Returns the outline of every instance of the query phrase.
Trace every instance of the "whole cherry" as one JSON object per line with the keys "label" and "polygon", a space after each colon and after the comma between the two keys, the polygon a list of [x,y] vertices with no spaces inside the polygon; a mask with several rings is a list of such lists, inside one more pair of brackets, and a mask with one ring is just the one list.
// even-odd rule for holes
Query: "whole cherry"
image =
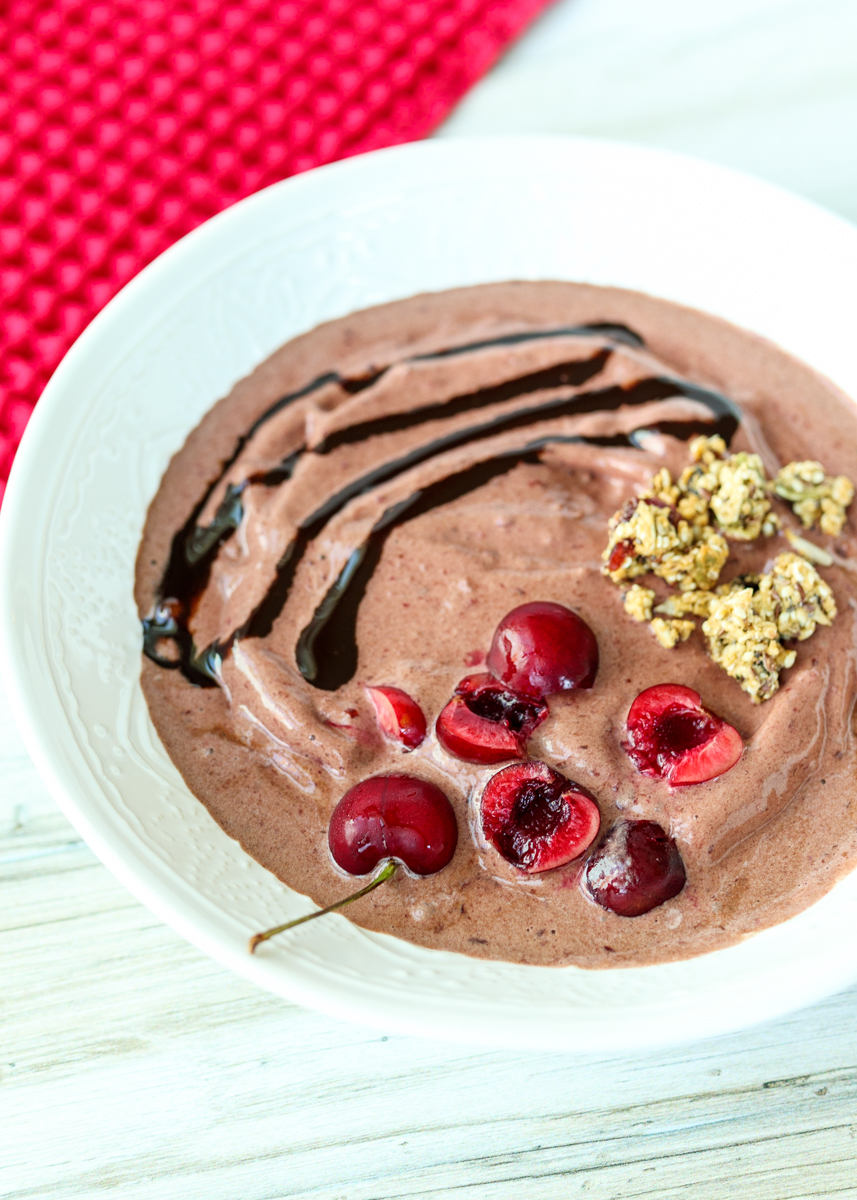
{"label": "whole cherry", "polygon": [[430,875],[444,868],[453,857],[458,837],[456,818],[446,795],[435,785],[425,780],[405,775],[386,775],[372,777],[354,786],[341,799],[334,810],[329,823],[328,842],[331,854],[337,864],[350,874],[358,876],[370,873],[382,859],[397,858],[416,875]]}
{"label": "whole cherry", "polygon": [[600,829],[600,812],[594,799],[586,789],[568,779],[541,761],[509,765],[493,776],[484,790],[480,803],[481,824],[484,835],[504,859],[520,870],[529,874],[545,871],[562,865],[580,856],[591,844]]}
{"label": "whole cherry", "polygon": [[356,876],[366,875],[384,861],[383,869],[367,886],[325,908],[258,934],[250,939],[249,948],[252,954],[260,943],[286,930],[336,910],[367,894],[394,875],[401,863],[417,876],[431,875],[447,866],[455,853],[458,837],[456,818],[448,798],[437,786],[425,780],[405,775],[373,776],[350,789],[335,806],[328,829],[328,845],[334,861],[345,871]]}
{"label": "whole cherry", "polygon": [[585,893],[600,906],[620,916],[633,917],[643,915],[676,896],[684,887],[686,879],[685,867],[675,842],[657,823],[645,820],[633,821],[621,820],[614,825],[587,864],[581,884]]}
{"label": "whole cherry", "polygon": [[436,731],[439,742],[447,752],[464,761],[481,765],[492,764],[526,756],[526,741],[548,715],[547,704],[517,694],[486,673],[466,676],[457,686],[455,695],[442,710],[436,722]]}
{"label": "whole cherry", "polygon": [[667,779],[672,786],[695,784],[711,780],[727,772],[740,759],[743,749],[743,740],[738,732],[721,718],[703,707],[699,693],[683,685],[661,684],[646,689],[634,700],[627,717],[627,741],[622,745],[641,774]]}
{"label": "whole cherry", "polygon": [[487,658],[487,667],[494,676],[512,690],[528,697],[540,699],[559,691],[591,688],[594,682],[599,662],[597,641],[591,629],[576,613],[558,603],[537,601],[524,604],[510,611],[500,622],[495,632]]}

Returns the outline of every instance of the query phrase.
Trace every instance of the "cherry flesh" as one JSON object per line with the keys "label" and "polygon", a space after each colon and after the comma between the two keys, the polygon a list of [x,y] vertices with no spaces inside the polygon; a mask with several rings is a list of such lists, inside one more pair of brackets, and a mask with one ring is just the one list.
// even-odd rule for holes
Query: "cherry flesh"
{"label": "cherry flesh", "polygon": [[365,689],[374,708],[379,726],[386,737],[400,743],[408,750],[412,750],[419,746],[425,738],[427,729],[425,717],[419,705],[404,690],[394,687],[367,687]]}
{"label": "cherry flesh", "polygon": [[691,689],[677,684],[662,684],[644,690],[632,703],[627,720],[627,739],[624,748],[640,772],[651,777],[666,778],[672,786],[695,784],[711,780],[725,773],[737,762],[743,752],[743,741],[737,730],[702,706],[700,695]]}
{"label": "cherry flesh", "polygon": [[480,802],[482,829],[486,838],[507,862],[529,874],[542,872],[562,865],[581,855],[596,837],[600,827],[600,812],[591,794],[542,762],[509,765],[493,776],[486,787]]}
{"label": "cherry flesh", "polygon": [[520,695],[505,687],[488,674],[466,676],[457,686],[454,698],[444,707],[437,720],[436,729],[439,742],[447,752],[464,761],[481,765],[492,764],[526,756],[526,743],[534,731],[548,715],[547,705]]}
{"label": "cherry flesh", "polygon": [[648,912],[676,896],[685,885],[686,875],[682,859],[674,840],[654,821],[623,821],[612,827],[599,848],[588,862],[582,882],[585,891],[598,905],[622,917],[635,917]]}
{"label": "cherry flesh", "polygon": [[264,941],[298,925],[335,911],[366,895],[395,875],[400,862],[416,875],[425,876],[439,871],[451,861],[457,845],[458,831],[455,815],[447,797],[439,788],[425,780],[399,775],[372,777],[358,784],[343,796],[332,813],[328,834],[328,843],[333,858],[342,869],[353,875],[367,875],[383,860],[382,870],[364,887],[331,905],[253,936],[247,945],[251,954]]}
{"label": "cherry flesh", "polygon": [[513,609],[500,622],[495,632],[487,658],[488,669],[503,684],[522,695],[538,699],[560,691],[592,687],[598,668],[598,645],[592,630],[579,616],[564,606],[551,602],[531,602]]}
{"label": "cherry flesh", "polygon": [[334,861],[349,874],[360,876],[368,874],[384,859],[396,858],[416,875],[430,875],[442,869],[451,861],[457,844],[458,832],[455,815],[445,793],[428,781],[404,775],[373,776],[354,786],[340,800],[331,817],[328,833],[328,844]]}

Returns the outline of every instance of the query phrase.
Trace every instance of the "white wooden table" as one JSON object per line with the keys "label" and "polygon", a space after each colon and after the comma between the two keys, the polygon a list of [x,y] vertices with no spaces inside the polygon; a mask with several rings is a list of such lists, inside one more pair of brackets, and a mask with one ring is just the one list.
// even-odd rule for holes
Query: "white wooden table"
{"label": "white wooden table", "polygon": [[[261,992],[201,955],[142,908],[101,866],[57,809],[28,760],[0,687],[0,1192],[9,1200],[278,1200],[386,1200],[394,1197],[553,1198],[786,1200],[809,1197],[857,1197],[857,989],[776,1024],[673,1052],[592,1059],[473,1050],[369,1032],[297,1008]],[[857,4],[852,0],[648,0],[564,0],[466,101],[443,134],[522,128],[594,132],[675,146],[754,169],[857,217]]]}

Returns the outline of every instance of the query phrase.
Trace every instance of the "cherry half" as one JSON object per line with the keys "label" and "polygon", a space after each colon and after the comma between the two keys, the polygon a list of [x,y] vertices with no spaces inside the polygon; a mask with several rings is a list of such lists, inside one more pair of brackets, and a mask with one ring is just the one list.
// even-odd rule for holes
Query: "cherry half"
{"label": "cherry half", "polygon": [[424,876],[436,873],[448,865],[454,855],[458,838],[457,822],[450,801],[439,788],[428,781],[404,775],[373,776],[350,789],[335,806],[328,829],[328,845],[334,861],[349,874],[359,876],[369,874],[384,860],[383,869],[367,886],[325,908],[255,935],[249,942],[250,954],[262,942],[288,929],[336,910],[367,894],[394,875],[401,863],[416,875]]}
{"label": "cherry half", "polygon": [[464,678],[456,688],[455,696],[442,710],[436,722],[436,731],[439,742],[447,752],[464,761],[482,765],[499,763],[509,759],[525,757],[527,740],[548,715],[548,706],[542,702],[522,696],[505,687],[488,674],[476,674]]}
{"label": "cherry half", "polygon": [[425,717],[419,705],[404,690],[394,687],[376,687],[366,686],[366,691],[374,708],[379,727],[387,738],[400,742],[408,751],[417,748],[425,739],[427,727]]}
{"label": "cherry half", "polygon": [[493,776],[484,790],[480,805],[483,834],[505,860],[530,875],[561,866],[582,854],[594,840],[600,828],[600,810],[588,791],[540,761],[509,765]]}
{"label": "cherry half", "polygon": [[690,688],[675,684],[662,684],[647,689],[637,696],[628,713],[627,724],[628,740],[622,745],[641,774],[667,779],[672,786],[695,784],[711,780],[725,773],[738,761],[743,751],[743,741],[738,731],[701,705],[701,696]]}
{"label": "cherry half", "polygon": [[506,686],[523,695],[538,699],[560,691],[591,688],[597,672],[599,659],[597,642],[591,628],[570,609],[554,602],[531,602],[511,610],[500,622],[495,632],[487,658],[487,669]]}
{"label": "cherry half", "polygon": [[654,821],[623,821],[613,826],[598,849],[588,862],[582,882],[584,891],[600,906],[622,917],[635,917],[648,912],[676,896],[685,885],[686,873],[682,859],[674,840]]}

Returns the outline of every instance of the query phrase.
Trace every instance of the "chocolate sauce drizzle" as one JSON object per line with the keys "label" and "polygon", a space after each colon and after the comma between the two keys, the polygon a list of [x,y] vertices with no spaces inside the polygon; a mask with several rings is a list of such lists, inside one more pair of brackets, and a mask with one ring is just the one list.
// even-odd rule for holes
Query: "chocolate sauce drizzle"
{"label": "chocolate sauce drizzle", "polygon": [[[209,499],[252,438],[270,420],[293,403],[334,384],[347,395],[354,395],[378,382],[395,363],[355,376],[344,376],[337,372],[326,372],[277,400],[237,439],[231,454],[220,464],[220,470],[173,539],[168,561],[151,614],[142,620],[144,654],[166,669],[178,667],[192,683],[210,687],[218,681],[197,667],[200,660],[185,629],[192,599],[205,589],[212,564],[223,542],[235,532],[244,516],[243,493],[250,482],[273,488],[288,480],[307,447],[299,446],[278,467],[229,486],[209,526],[198,526],[199,518]],[[465,344],[405,358],[402,362],[439,360],[494,347],[571,336],[602,336],[614,342],[638,348],[644,346],[641,337],[624,325],[604,322],[543,330],[533,330]],[[160,653],[163,642],[172,641],[177,649],[176,657]],[[163,600],[175,601],[166,615]],[[275,601],[261,605],[266,614]],[[289,551],[279,565],[285,570]],[[273,588],[280,593],[279,574]]]}
{"label": "chocolate sauce drizzle", "polygon": [[435,419],[450,417],[537,391],[565,386],[580,386],[602,371],[610,356],[610,350],[604,350],[589,359],[565,362],[440,402],[354,424],[333,432],[313,448],[316,454],[324,455],[342,445],[355,443],[379,435],[406,430]]}
{"label": "chocolate sauce drizzle", "polygon": [[[355,549],[300,636],[295,651],[297,665],[308,682],[323,690],[335,690],[352,678],[357,666],[356,624],[359,607],[390,532],[399,525],[469,493],[522,462],[537,462],[547,445],[569,443],[637,447],[644,432],[655,429],[679,438],[718,432],[729,444],[741,419],[740,407],[723,395],[673,376],[651,377],[632,384],[561,395],[446,434],[368,472],[344,486],[304,520],[280,560],[274,581],[250,618],[223,643],[197,650],[187,627],[195,600],[204,592],[218,550],[240,525],[244,513],[243,492],[251,483],[273,488],[287,481],[305,454],[326,455],[336,448],[544,390],[580,386],[601,373],[613,352],[609,345],[586,360],[572,360],[417,409],[353,424],[332,433],[314,448],[297,447],[277,467],[229,484],[210,524],[201,527],[197,522],[208,500],[255,433],[286,406],[332,384],[351,396],[379,381],[395,362],[355,378],[328,372],[282,398],[260,415],[242,436],[182,528],[176,533],[153,611],[143,621],[143,653],[164,669],[179,669],[195,686],[218,686],[222,659],[236,638],[268,636],[286,601],[305,551],[329,521],[353,499],[448,450],[559,417],[616,409],[680,395],[699,402],[710,412],[709,420],[663,421],[610,437],[547,435],[501,453],[418,490],[385,511],[361,546]],[[404,363],[446,358],[494,347],[567,336],[602,336],[612,342],[642,348],[643,340],[627,326],[599,323],[507,335],[400,360]]]}

